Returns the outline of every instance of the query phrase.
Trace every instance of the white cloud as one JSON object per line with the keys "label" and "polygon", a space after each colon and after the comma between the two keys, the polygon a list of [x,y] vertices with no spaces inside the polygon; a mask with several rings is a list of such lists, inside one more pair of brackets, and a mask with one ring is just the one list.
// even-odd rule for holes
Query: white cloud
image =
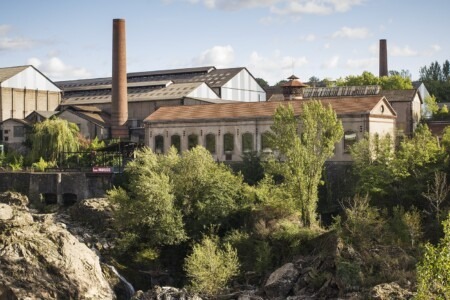
{"label": "white cloud", "polygon": [[431,56],[435,54],[440,51],[441,51],[441,46],[437,44],[432,44],[434,45],[431,45],[429,49],[424,51],[424,55],[429,56]]}
{"label": "white cloud", "polygon": [[395,56],[406,57],[417,56],[418,54],[418,52],[412,49],[407,45],[403,47],[393,46],[389,48],[388,49],[388,55]]}
{"label": "white cloud", "polygon": [[268,81],[270,84],[274,84],[279,81],[286,78],[294,73],[302,67],[308,64],[308,60],[304,56],[300,57],[282,56],[278,50],[270,57],[264,57],[254,50],[250,56],[248,66],[254,76],[262,78]]}
{"label": "white cloud", "polygon": [[27,64],[30,64],[34,66],[53,80],[75,79],[82,78],[86,78],[91,77],[91,73],[84,68],[75,67],[65,64],[60,58],[56,57],[50,57],[43,61],[35,57],[31,57],[33,58],[28,59]]}
{"label": "white cloud", "polygon": [[328,43],[325,43],[324,45],[324,49],[328,49],[332,46]]}
{"label": "white cloud", "polygon": [[337,67],[339,62],[340,57],[337,55],[334,56],[328,60],[324,62],[321,66],[325,69],[332,69]]}
{"label": "white cloud", "polygon": [[369,36],[369,32],[367,28],[361,27],[357,28],[343,27],[341,29],[333,33],[332,37],[335,38],[339,38],[358,39],[363,39]]}
{"label": "white cloud", "polygon": [[4,36],[5,35],[11,30],[11,26],[9,25],[3,24],[5,25],[0,25],[0,36]]}
{"label": "white cloud", "polygon": [[369,69],[374,66],[378,64],[378,59],[376,58],[365,58],[361,59],[348,59],[345,64],[347,68],[354,69],[361,69],[365,70]]}
{"label": "white cloud", "polygon": [[286,0],[280,1],[283,5],[274,6],[272,5],[270,9],[272,13],[283,15],[302,14],[307,14],[326,15],[338,12],[345,12],[349,10],[354,6],[362,4],[365,0]]}
{"label": "white cloud", "polygon": [[[269,8],[271,13],[279,15],[288,15],[311,14],[326,15],[338,12],[345,12],[349,10],[353,7],[361,4],[367,0],[183,0],[190,3],[195,4],[201,3],[209,9],[236,10],[254,8],[258,7]],[[165,0],[162,1],[166,3],[171,1]]]}
{"label": "white cloud", "polygon": [[229,67],[233,63],[234,59],[234,49],[229,45],[225,46],[215,46],[202,52],[200,55],[192,60],[193,65],[210,65],[218,67]]}
{"label": "white cloud", "polygon": [[315,40],[316,40],[316,36],[313,34],[309,34],[305,36],[302,36],[300,39],[304,41],[311,42]]}
{"label": "white cloud", "polygon": [[30,48],[34,45],[35,45],[35,41],[31,40],[32,39],[20,38],[13,38],[3,37],[5,38],[0,38],[0,51],[15,50],[29,49]]}

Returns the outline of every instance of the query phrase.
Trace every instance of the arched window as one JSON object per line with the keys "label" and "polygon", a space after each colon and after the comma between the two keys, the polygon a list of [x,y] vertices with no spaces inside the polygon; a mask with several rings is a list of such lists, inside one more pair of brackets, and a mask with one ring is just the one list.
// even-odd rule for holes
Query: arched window
{"label": "arched window", "polygon": [[216,138],[214,134],[210,133],[206,135],[205,140],[205,147],[211,154],[215,154],[216,152]]}
{"label": "arched window", "polygon": [[190,134],[188,137],[188,150],[190,150],[194,148],[198,145],[198,135],[194,134]]}
{"label": "arched window", "polygon": [[224,152],[227,153],[232,153],[234,149],[234,135],[230,133],[227,133],[223,135],[223,140]]}
{"label": "arched window", "polygon": [[272,152],[271,146],[269,142],[269,132],[265,132],[261,134],[261,151],[264,152]]}
{"label": "arched window", "polygon": [[164,139],[163,135],[156,135],[155,138],[155,153],[159,154],[164,153]]}
{"label": "arched window", "polygon": [[251,133],[246,133],[242,134],[242,152],[244,153],[248,153],[253,151],[254,150],[253,141],[253,134]]}
{"label": "arched window", "polygon": [[344,151],[345,153],[349,153],[350,151],[350,147],[357,142],[357,133],[354,131],[346,131],[344,134]]}
{"label": "arched window", "polygon": [[181,140],[180,135],[176,134],[171,136],[171,146],[175,147],[177,149],[178,153],[181,153]]}

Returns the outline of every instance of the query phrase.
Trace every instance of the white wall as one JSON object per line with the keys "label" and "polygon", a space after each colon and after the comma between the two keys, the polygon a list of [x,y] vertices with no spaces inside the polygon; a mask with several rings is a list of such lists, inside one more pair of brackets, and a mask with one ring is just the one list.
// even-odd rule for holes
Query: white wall
{"label": "white wall", "polygon": [[45,90],[59,92],[61,90],[57,87],[48,79],[40,73],[30,66],[21,72],[10,78],[1,83],[1,87],[18,88],[24,88],[34,90]]}
{"label": "white wall", "polygon": [[253,102],[266,101],[266,93],[259,85],[246,69],[244,69],[240,72],[224,85],[222,86],[221,91],[221,98],[225,100],[231,100],[249,102]]}
{"label": "white wall", "polygon": [[205,83],[203,83],[200,85],[194,90],[187,95],[187,97],[196,98],[215,99],[219,99],[218,95]]}

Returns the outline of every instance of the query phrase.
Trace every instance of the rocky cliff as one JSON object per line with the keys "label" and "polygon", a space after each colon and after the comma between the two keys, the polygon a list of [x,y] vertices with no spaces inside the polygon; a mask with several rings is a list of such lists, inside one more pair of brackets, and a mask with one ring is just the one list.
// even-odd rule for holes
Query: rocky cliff
{"label": "rocky cliff", "polygon": [[84,244],[79,242],[72,234],[67,231],[64,224],[58,222],[54,214],[36,214],[27,210],[27,198],[19,194],[9,192],[0,194],[0,299],[115,299],[115,295],[103,274],[98,255]]}

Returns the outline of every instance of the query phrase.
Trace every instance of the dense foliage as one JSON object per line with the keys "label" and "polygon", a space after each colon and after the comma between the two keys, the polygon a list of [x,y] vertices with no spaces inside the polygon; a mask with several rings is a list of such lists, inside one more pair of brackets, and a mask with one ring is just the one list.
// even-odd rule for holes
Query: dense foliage
{"label": "dense foliage", "polygon": [[[305,102],[302,108],[302,113],[298,121],[291,106],[279,105],[274,116],[274,123],[271,127],[272,131],[271,138],[271,142],[273,149],[278,149],[283,158],[282,161],[273,159],[271,161],[272,167],[275,169],[283,176],[286,189],[290,190],[292,196],[296,201],[301,213],[301,218],[304,225],[308,227],[316,223],[316,212],[318,197],[318,187],[320,182],[325,161],[333,155],[334,146],[343,137],[343,128],[341,122],[337,117],[335,111],[330,107],[326,108],[318,101]],[[296,133],[300,127],[300,136]]]}
{"label": "dense foliage", "polygon": [[374,85],[379,85],[385,90],[409,89],[413,89],[412,83],[410,77],[404,76],[400,74],[395,74],[387,76],[378,77],[367,71],[365,71],[360,75],[352,75],[348,76],[343,79],[341,78],[336,81],[336,86],[351,86]]}
{"label": "dense foliage", "polygon": [[431,95],[435,96],[438,102],[450,102],[450,63],[447,59],[441,66],[437,61],[433,62],[428,66],[425,66],[420,69],[420,80],[424,83],[428,90]]}
{"label": "dense foliage", "polygon": [[80,145],[78,137],[79,129],[76,124],[60,119],[56,118],[54,119],[48,119],[33,126],[33,132],[31,138],[31,154],[34,161],[39,160],[41,156],[45,161],[57,161],[64,152],[71,152],[78,151]]}

